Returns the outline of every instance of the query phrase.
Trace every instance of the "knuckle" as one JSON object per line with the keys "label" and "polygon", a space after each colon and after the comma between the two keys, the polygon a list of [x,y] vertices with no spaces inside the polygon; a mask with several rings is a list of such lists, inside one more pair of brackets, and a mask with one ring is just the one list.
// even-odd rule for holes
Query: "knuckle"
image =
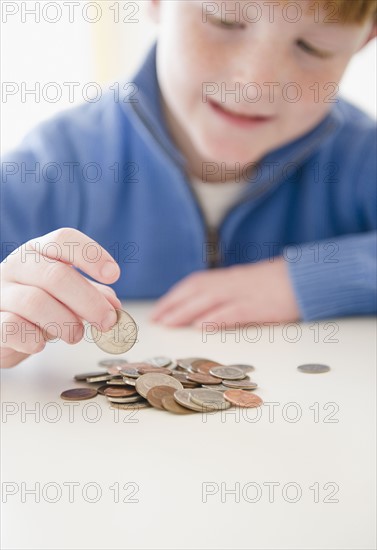
{"label": "knuckle", "polygon": [[25,310],[31,310],[32,312],[39,311],[43,309],[45,304],[46,298],[44,291],[36,287],[31,288],[33,289],[23,289],[18,297],[23,302]]}
{"label": "knuckle", "polygon": [[67,272],[67,268],[62,262],[56,261],[50,261],[44,270],[44,279],[46,284],[57,286],[61,284],[67,277],[68,273]]}
{"label": "knuckle", "polygon": [[51,233],[51,237],[53,237],[56,241],[60,243],[64,243],[66,241],[75,237],[77,237],[77,230],[67,227],[62,227],[58,229]]}

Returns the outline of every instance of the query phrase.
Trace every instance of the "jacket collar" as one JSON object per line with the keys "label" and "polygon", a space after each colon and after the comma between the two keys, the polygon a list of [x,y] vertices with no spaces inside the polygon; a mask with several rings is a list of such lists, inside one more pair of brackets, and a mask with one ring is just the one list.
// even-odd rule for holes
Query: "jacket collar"
{"label": "jacket collar", "polygon": [[[154,142],[159,144],[172,160],[184,170],[186,165],[186,161],[183,155],[178,149],[172,140],[165,122],[163,114],[160,89],[158,82],[156,67],[156,58],[157,44],[155,43],[148,53],[146,58],[133,80],[137,88],[137,100],[129,103],[132,111]],[[276,183],[284,173],[284,168],[289,164],[296,166],[300,166],[330,137],[337,133],[344,124],[344,116],[339,105],[340,98],[323,120],[315,127],[304,135],[289,143],[270,152],[261,160],[260,165],[263,174],[263,167],[268,167],[275,164],[274,179]],[[261,178],[265,183],[265,176]]]}

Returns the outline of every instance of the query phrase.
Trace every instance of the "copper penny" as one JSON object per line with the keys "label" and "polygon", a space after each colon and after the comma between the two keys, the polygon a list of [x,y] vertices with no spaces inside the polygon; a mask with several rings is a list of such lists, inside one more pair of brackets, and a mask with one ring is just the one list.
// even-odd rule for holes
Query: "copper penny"
{"label": "copper penny", "polygon": [[162,404],[165,410],[177,414],[192,414],[195,412],[183,406],[182,406],[175,400],[174,395],[165,395],[162,399]]}
{"label": "copper penny", "polygon": [[194,373],[189,373],[186,378],[190,381],[196,382],[200,384],[206,384],[211,385],[209,384],[214,384],[218,385],[219,383],[219,378],[214,377],[208,374]]}
{"label": "copper penny", "polygon": [[104,395],[108,396],[109,397],[127,397],[132,396],[137,394],[136,390],[132,388],[118,387],[108,387],[108,388],[104,390]]}
{"label": "copper penny", "polygon": [[231,389],[233,390],[228,390],[223,393],[224,398],[231,403],[236,406],[240,407],[251,408],[261,406],[263,403],[262,399],[254,393],[238,389]]}
{"label": "copper penny", "polygon": [[107,384],[102,385],[98,387],[97,386],[97,390],[98,394],[103,395],[105,395],[104,391],[109,389],[110,388],[114,388],[118,389],[118,386],[111,386],[106,383]]}
{"label": "copper penny", "polygon": [[162,401],[163,397],[169,395],[173,395],[177,390],[173,387],[161,385],[162,386],[155,386],[150,389],[147,393],[146,397],[149,403],[154,407],[163,410],[165,410],[163,406]]}
{"label": "copper penny", "polygon": [[217,366],[222,366],[220,363],[212,361],[205,361],[201,362],[194,362],[192,365],[192,370],[195,372],[203,374],[210,374],[210,369]]}
{"label": "copper penny", "polygon": [[60,396],[62,399],[72,401],[89,399],[94,398],[97,394],[97,389],[93,388],[76,388],[63,391]]}
{"label": "copper penny", "polygon": [[154,373],[158,373],[163,374],[172,375],[172,371],[170,369],[162,367],[154,367],[150,365],[146,366],[137,368],[138,373],[142,375],[145,374],[153,372]]}

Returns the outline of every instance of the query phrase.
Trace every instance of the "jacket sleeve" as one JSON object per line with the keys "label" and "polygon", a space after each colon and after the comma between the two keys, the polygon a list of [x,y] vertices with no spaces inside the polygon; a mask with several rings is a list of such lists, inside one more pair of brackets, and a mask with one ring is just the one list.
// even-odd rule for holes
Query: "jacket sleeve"
{"label": "jacket sleeve", "polygon": [[284,253],[294,291],[297,299],[302,319],[306,321],[324,318],[354,315],[377,314],[377,270],[376,266],[377,232],[373,231],[368,233],[349,235],[334,239],[310,243],[303,245],[285,248]]}
{"label": "jacket sleeve", "polygon": [[79,194],[79,183],[76,177],[68,177],[67,161],[75,160],[68,149],[67,143],[54,120],[39,125],[29,133],[18,147],[4,155],[1,160],[0,234],[1,242],[1,261],[13,251],[29,239],[37,237],[63,226],[76,226],[78,218]]}
{"label": "jacket sleeve", "polygon": [[374,131],[372,139],[368,138],[367,145],[363,147],[363,153],[357,156],[358,163],[355,163],[355,154],[351,156],[354,166],[351,176],[351,187],[344,189],[342,184],[337,200],[341,201],[345,193],[349,193],[352,198],[351,207],[357,221],[359,232],[352,231],[333,238],[286,248],[284,252],[291,279],[303,320],[308,320],[341,316],[377,314],[377,238],[376,153],[376,135]]}

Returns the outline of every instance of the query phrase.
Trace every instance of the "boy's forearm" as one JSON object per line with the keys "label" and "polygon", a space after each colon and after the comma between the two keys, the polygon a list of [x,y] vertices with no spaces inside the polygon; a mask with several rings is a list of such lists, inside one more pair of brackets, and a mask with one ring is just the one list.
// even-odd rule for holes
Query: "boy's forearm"
{"label": "boy's forearm", "polygon": [[377,239],[377,231],[351,235],[296,246],[286,247],[284,253],[293,287],[299,306],[302,319],[306,321],[317,319],[350,315],[373,314],[377,313],[377,267],[376,263]]}

